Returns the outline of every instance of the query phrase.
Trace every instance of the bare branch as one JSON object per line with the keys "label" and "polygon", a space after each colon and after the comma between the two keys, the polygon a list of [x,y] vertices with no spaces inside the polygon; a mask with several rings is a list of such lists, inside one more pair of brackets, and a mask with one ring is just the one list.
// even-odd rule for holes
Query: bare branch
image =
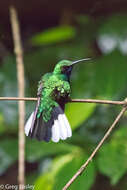
{"label": "bare branch", "polygon": [[[118,101],[104,100],[89,99],[72,99],[68,102],[72,102],[76,103],[74,102],[85,103],[92,103],[105,104],[120,105],[127,105],[127,102],[125,101]],[[37,101],[37,98],[32,98],[34,97],[30,98],[32,97],[28,98],[30,97],[19,97],[21,98],[17,97],[0,97],[0,101],[4,100],[5,102],[5,100],[10,101]]]}
{"label": "bare branch", "polygon": [[2,100],[5,101],[37,101],[37,98],[21,97],[0,97],[1,102]]}
{"label": "bare branch", "polygon": [[[19,23],[16,10],[14,7],[10,7],[10,17],[12,29],[12,32],[14,44],[14,51],[16,56],[17,68],[18,89],[19,98],[24,96],[24,83],[25,85],[24,78],[24,71],[23,56],[23,52],[21,42],[20,32]],[[19,111],[19,162],[18,177],[19,185],[21,184],[22,186],[19,186],[19,189],[21,188],[23,190],[23,189],[25,182],[25,174],[24,157],[24,153],[25,155],[24,148],[25,144],[24,127],[25,109],[25,102],[23,102],[19,101],[18,105]]]}
{"label": "bare branch", "polygon": [[124,105],[127,103],[124,101],[117,101],[103,100],[89,99],[74,99],[70,100],[70,102],[74,102],[85,103],[93,103],[106,104],[119,105]]}
{"label": "bare branch", "polygon": [[94,150],[90,156],[87,160],[74,175],[63,188],[62,190],[67,190],[75,180],[76,180],[78,176],[82,174],[82,172],[84,172],[86,168],[90,161],[92,161],[93,158],[97,152],[103,144],[104,142],[110,134],[111,133],[113,129],[119,121],[122,116],[126,110],[127,108],[127,106],[125,106],[118,115],[115,120],[106,133],[102,139]]}

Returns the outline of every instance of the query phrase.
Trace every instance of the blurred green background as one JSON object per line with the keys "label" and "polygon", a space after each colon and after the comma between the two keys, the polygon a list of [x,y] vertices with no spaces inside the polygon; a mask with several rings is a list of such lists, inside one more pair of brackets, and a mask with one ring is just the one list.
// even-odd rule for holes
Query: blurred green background
{"label": "blurred green background", "polygon": [[[30,1],[6,1],[0,1],[0,96],[17,96],[16,67],[15,58],[13,52],[13,43],[9,15],[8,9],[11,3],[16,6],[19,16],[24,54],[26,92],[26,96],[35,97],[37,89],[37,84],[43,74],[47,72],[51,72],[58,61],[63,59],[76,60],[83,58],[90,57],[94,58],[88,63],[80,64],[75,67],[72,73],[71,81],[72,87],[71,98],[85,98],[117,100],[123,100],[127,95],[127,13],[127,1],[123,0],[83,1],[84,0],[74,1],[65,1],[59,2],[58,0],[50,1],[46,0]],[[73,130],[73,137],[57,144],[50,142],[51,143],[39,142],[26,138],[26,184],[35,185],[35,190],[60,190],[88,157],[94,149],[119,112],[121,107],[116,106],[76,103],[71,103],[66,105],[66,113]],[[127,114],[125,114],[111,135],[89,165],[86,171],[72,185],[70,189],[75,190],[79,189],[82,190],[127,190]],[[17,184],[18,153],[18,115],[17,102],[0,101],[0,184]],[[36,102],[26,102],[26,120],[34,107]]]}

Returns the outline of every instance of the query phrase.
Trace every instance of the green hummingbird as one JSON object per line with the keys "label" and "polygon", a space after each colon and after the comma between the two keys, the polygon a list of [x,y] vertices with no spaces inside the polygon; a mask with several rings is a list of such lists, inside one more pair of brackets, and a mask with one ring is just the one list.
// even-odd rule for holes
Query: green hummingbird
{"label": "green hummingbird", "polygon": [[30,116],[25,126],[25,132],[26,136],[28,136],[32,138],[34,138],[40,141],[44,141],[49,142],[51,138],[53,142],[57,142],[61,139],[62,140],[68,139],[67,138],[72,136],[72,131],[69,123],[67,118],[64,113],[64,108],[66,103],[69,101],[70,97],[71,90],[70,81],[71,72],[74,65],[80,62],[90,60],[90,58],[85,58],[87,59],[83,59],[75,61],[63,60],[57,63],[52,73],[48,73],[43,76],[39,82],[38,87],[37,97],[37,101],[35,109]]}

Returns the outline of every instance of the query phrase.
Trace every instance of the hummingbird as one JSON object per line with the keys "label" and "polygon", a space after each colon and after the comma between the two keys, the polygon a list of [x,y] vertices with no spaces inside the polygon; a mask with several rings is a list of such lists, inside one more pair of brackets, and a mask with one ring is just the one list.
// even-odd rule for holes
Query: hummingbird
{"label": "hummingbird", "polygon": [[55,67],[52,73],[47,73],[43,76],[42,77],[38,84],[37,99],[35,110],[32,112],[25,125],[25,135],[38,140],[39,141],[44,141],[48,142],[51,140],[57,143],[60,139],[63,140],[67,139],[67,138],[72,136],[72,131],[70,125],[66,116],[64,113],[65,104],[70,100],[71,89],[70,80],[71,72],[74,65],[80,62],[90,60],[90,58],[85,58],[87,59],[83,59],[75,61],[63,60],[58,62]]}

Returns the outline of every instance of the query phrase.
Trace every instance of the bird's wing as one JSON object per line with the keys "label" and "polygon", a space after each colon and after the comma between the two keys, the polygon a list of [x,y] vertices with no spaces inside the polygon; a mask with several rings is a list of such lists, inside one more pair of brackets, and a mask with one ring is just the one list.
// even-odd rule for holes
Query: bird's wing
{"label": "bird's wing", "polygon": [[48,80],[48,79],[51,75],[51,73],[48,73],[44,75],[41,79],[38,84],[37,99],[37,104],[36,102],[35,110],[32,112],[25,125],[25,132],[26,136],[30,136],[30,137],[34,138],[36,134],[39,129],[40,123],[39,118],[37,118],[38,109],[40,104],[42,91],[43,89],[43,85],[46,80]]}
{"label": "bird's wing", "polygon": [[[40,104],[41,98],[41,94],[43,86],[43,85],[44,84],[39,82],[39,85],[37,95],[37,101],[35,109],[31,114],[27,121],[25,125],[25,132],[26,136],[31,136],[31,134],[33,130],[35,127],[36,124],[37,126],[36,122],[37,115],[39,106]],[[37,129],[38,127],[35,128]]]}

